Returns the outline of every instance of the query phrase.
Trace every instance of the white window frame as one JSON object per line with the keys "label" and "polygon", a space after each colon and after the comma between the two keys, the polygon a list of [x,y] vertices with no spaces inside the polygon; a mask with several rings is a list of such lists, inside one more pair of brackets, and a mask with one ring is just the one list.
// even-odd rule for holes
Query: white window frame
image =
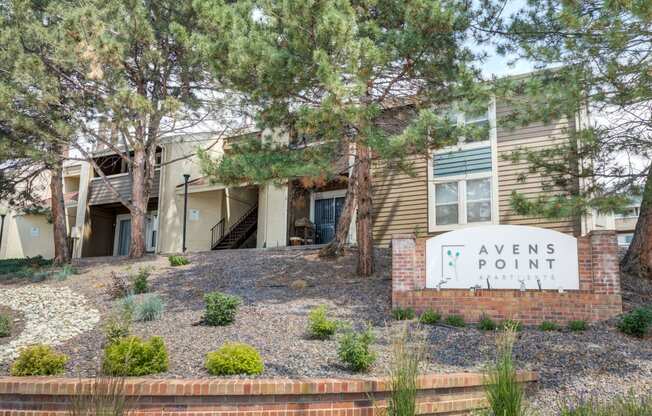
{"label": "white window frame", "polygon": [[[472,226],[499,224],[499,218],[500,214],[498,193],[499,189],[498,172],[496,108],[495,98],[492,98],[488,107],[488,116],[490,128],[489,133],[489,140],[467,143],[463,142],[431,152],[428,162],[428,229],[429,233],[449,231]],[[491,147],[491,155],[492,167],[491,171],[445,176],[435,178],[433,163],[435,155],[478,148],[487,147]],[[466,180],[491,178],[491,221],[467,223]],[[455,182],[458,182],[458,224],[436,225],[436,213],[435,184]],[[458,115],[458,123],[463,122],[463,115]]]}

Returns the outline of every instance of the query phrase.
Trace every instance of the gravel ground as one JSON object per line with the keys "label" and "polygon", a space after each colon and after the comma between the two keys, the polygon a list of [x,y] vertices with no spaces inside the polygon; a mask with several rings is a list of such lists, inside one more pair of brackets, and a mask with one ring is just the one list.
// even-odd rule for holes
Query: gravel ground
{"label": "gravel ground", "polygon": [[[390,260],[387,251],[378,251],[377,275],[363,279],[353,276],[354,257],[350,255],[334,261],[319,260],[315,251],[283,250],[274,251],[236,250],[190,255],[191,265],[172,268],[164,257],[149,257],[139,261],[120,261],[102,260],[84,261],[80,266],[81,274],[73,276],[64,282],[50,281],[40,284],[53,288],[68,288],[87,297],[104,316],[116,306],[104,293],[110,281],[110,270],[135,272],[142,266],[155,268],[150,279],[151,289],[166,301],[166,312],[160,321],[134,324],[134,333],[145,337],[156,335],[164,337],[170,356],[170,370],[159,377],[208,377],[203,367],[205,354],[230,340],[250,343],[259,350],[265,361],[264,377],[353,377],[337,360],[337,342],[308,340],[305,334],[308,310],[325,303],[334,317],[348,322],[356,328],[372,325],[378,337],[374,347],[379,357],[371,375],[385,374],[388,362],[390,333],[401,324],[390,322]],[[544,332],[527,328],[519,333],[514,353],[518,367],[536,370],[540,373],[540,384],[531,398],[532,406],[543,414],[552,414],[559,403],[571,397],[598,397],[602,399],[630,391],[652,393],[652,338],[638,339],[621,336],[610,322],[593,326],[584,333]],[[472,328],[459,329],[442,326],[424,328],[429,352],[424,371],[480,371],[494,355],[495,335]],[[94,374],[99,364],[103,339],[101,328],[97,327],[66,342],[57,348],[71,356],[67,374],[74,376]],[[198,325],[203,312],[203,294],[214,289],[241,296],[244,301],[234,324],[226,327],[209,327]],[[7,373],[7,364],[0,366],[0,375]]]}

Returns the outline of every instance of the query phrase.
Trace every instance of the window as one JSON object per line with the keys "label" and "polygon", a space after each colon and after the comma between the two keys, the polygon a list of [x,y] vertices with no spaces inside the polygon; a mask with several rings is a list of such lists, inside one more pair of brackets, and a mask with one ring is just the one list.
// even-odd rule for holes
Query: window
{"label": "window", "polygon": [[434,185],[435,190],[434,203],[435,210],[434,221],[437,227],[454,225],[492,222],[491,176],[487,176],[473,179],[460,179],[455,181],[437,182]]}
{"label": "window", "polygon": [[633,239],[633,233],[627,233],[625,234],[618,234],[617,238],[618,240],[618,244],[621,246],[625,246],[625,247],[630,245]]}
{"label": "window", "polygon": [[490,139],[490,123],[489,119],[488,112],[478,114],[470,114],[462,115],[463,119],[463,123],[467,126],[472,127],[474,133],[472,137],[468,137],[464,139],[465,144],[466,143],[486,141]]}
{"label": "window", "polygon": [[614,216],[617,218],[638,218],[639,214],[639,209],[638,205],[633,207],[628,207],[624,209],[624,212],[620,213],[618,213]]}

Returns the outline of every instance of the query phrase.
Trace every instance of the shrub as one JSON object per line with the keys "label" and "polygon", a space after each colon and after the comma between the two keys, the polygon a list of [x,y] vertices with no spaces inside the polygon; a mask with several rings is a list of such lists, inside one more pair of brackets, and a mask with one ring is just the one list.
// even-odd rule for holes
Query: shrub
{"label": "shrub", "polygon": [[69,358],[66,355],[55,352],[50,346],[44,345],[33,345],[22,349],[18,357],[11,366],[11,376],[42,376],[59,375],[64,372],[64,367]]}
{"label": "shrub", "polygon": [[464,318],[460,315],[450,315],[446,318],[445,323],[451,326],[458,327],[465,327],[466,325]]}
{"label": "shrub", "polygon": [[522,330],[522,325],[520,321],[512,319],[507,319],[502,322],[502,328],[505,329],[509,327],[511,327],[514,331],[518,332]]}
{"label": "shrub", "polygon": [[104,333],[108,343],[111,344],[129,336],[131,332],[131,322],[132,318],[131,314],[123,310],[118,313],[115,313],[109,316],[104,326]]}
{"label": "shrub", "polygon": [[35,257],[31,257],[15,259],[6,259],[0,260],[0,275],[14,275],[17,277],[31,277],[34,271],[42,267],[51,265],[53,260],[46,260],[41,256],[37,256]]}
{"label": "shrub", "polygon": [[6,315],[0,314],[0,337],[6,337],[10,335],[11,335],[11,328],[12,326],[10,317]]}
{"label": "shrub", "polygon": [[572,320],[568,322],[568,329],[573,332],[579,332],[584,331],[587,329],[587,325],[586,321],[582,320]]}
{"label": "shrub", "polygon": [[652,323],[652,313],[644,308],[638,308],[622,316],[620,321],[617,325],[620,331],[628,335],[639,337],[642,337],[646,334],[649,327]]}
{"label": "shrub", "polygon": [[241,303],[240,298],[219,292],[212,292],[205,295],[204,298],[206,305],[205,314],[203,318],[203,322],[212,326],[222,326],[227,325],[233,322],[238,308]]}
{"label": "shrub", "polygon": [[133,283],[133,294],[140,294],[147,293],[149,290],[148,283],[148,279],[151,272],[146,268],[140,268],[138,273]]}
{"label": "shrub", "polygon": [[62,268],[62,269],[55,273],[54,276],[58,281],[63,281],[67,279],[68,277],[77,273],[77,271],[73,266],[69,264],[65,264]]}
{"label": "shrub", "polygon": [[165,307],[163,300],[156,294],[149,294],[144,296],[142,300],[136,304],[134,311],[134,316],[135,320],[140,321],[151,321],[159,319],[162,315]]}
{"label": "shrub", "polygon": [[392,310],[392,315],[395,320],[409,320],[414,319],[415,315],[415,313],[413,309],[409,307],[407,308],[402,308],[398,307]]}
{"label": "shrub", "polygon": [[328,339],[334,335],[338,326],[338,322],[335,320],[328,319],[327,314],[327,309],[325,305],[320,305],[309,312],[308,321],[308,333],[311,338],[323,340]]}
{"label": "shrub", "polygon": [[431,309],[428,309],[422,313],[419,318],[419,322],[423,324],[429,325],[433,325],[438,323],[441,319],[441,315],[437,312],[436,312]]}
{"label": "shrub", "polygon": [[168,258],[170,265],[175,267],[177,266],[181,266],[189,264],[190,262],[186,257],[179,255],[172,255],[168,257]]}
{"label": "shrub", "polygon": [[126,273],[118,273],[111,271],[111,282],[107,290],[107,295],[112,299],[119,299],[128,296],[131,292],[129,277]]}
{"label": "shrub", "polygon": [[240,374],[253,375],[261,374],[265,368],[261,357],[257,350],[251,346],[243,343],[226,343],[218,350],[213,352],[209,352],[206,357],[206,368],[211,375],[238,375]]}
{"label": "shrub", "polygon": [[525,407],[523,403],[523,399],[524,395],[522,387],[518,382],[515,368],[512,357],[512,351],[516,336],[514,323],[513,321],[504,326],[504,330],[497,338],[497,357],[495,362],[486,376],[485,388],[485,392],[492,415],[517,416],[525,415]]}
{"label": "shrub", "polygon": [[366,371],[372,366],[376,359],[376,354],[370,350],[370,346],[375,337],[370,327],[359,333],[354,332],[350,330],[343,334],[339,341],[338,351],[338,355],[341,361],[348,365],[353,371],[358,372]]}
{"label": "shrub", "polygon": [[399,332],[393,335],[391,341],[391,357],[389,369],[390,387],[390,393],[387,404],[387,416],[411,416],[416,415],[417,380],[419,373],[419,365],[425,355],[425,347],[426,343],[424,338],[411,336],[409,329],[409,325],[403,325]]}
{"label": "shrub", "polygon": [[652,416],[652,396],[648,395],[638,399],[631,394],[623,397],[617,397],[607,402],[597,402],[594,400],[585,401],[580,403],[570,403],[563,406],[560,412],[560,416]]}
{"label": "shrub", "polygon": [[539,325],[539,329],[542,331],[555,331],[559,330],[559,326],[556,323],[548,321],[544,321]]}
{"label": "shrub", "polygon": [[114,343],[107,346],[104,353],[104,357],[102,365],[103,372],[108,375],[115,376],[141,376],[163,372],[168,369],[168,358],[166,349],[163,340],[159,337],[153,337],[146,341],[134,336],[124,338],[120,339]]}
{"label": "shrub", "polygon": [[495,330],[497,327],[497,325],[494,320],[491,319],[488,315],[484,314],[483,314],[480,319],[478,323],[478,327],[480,330],[491,331]]}

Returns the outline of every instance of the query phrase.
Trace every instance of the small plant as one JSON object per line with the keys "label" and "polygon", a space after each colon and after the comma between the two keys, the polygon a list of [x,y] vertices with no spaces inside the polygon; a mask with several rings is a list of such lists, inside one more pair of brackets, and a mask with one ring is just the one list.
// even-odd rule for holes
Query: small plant
{"label": "small plant", "polygon": [[69,276],[76,274],[77,274],[77,270],[71,265],[69,264],[65,264],[60,271],[56,272],[54,276],[58,281],[62,281],[66,280]]}
{"label": "small plant", "polygon": [[343,334],[339,341],[338,351],[338,355],[341,361],[348,365],[350,369],[356,372],[362,372],[366,371],[372,366],[376,359],[376,354],[370,350],[370,345],[376,339],[370,327],[365,330],[358,333],[350,330]]}
{"label": "small plant", "polygon": [[26,347],[21,350],[18,357],[11,366],[11,376],[44,376],[59,375],[63,373],[68,359],[66,355],[55,352],[50,346],[44,345],[35,345]]}
{"label": "small plant", "polygon": [[243,343],[226,343],[219,350],[208,353],[206,357],[206,368],[211,375],[241,375],[239,374],[254,375],[261,374],[265,368],[261,357],[257,350],[251,346]]}
{"label": "small plant", "polygon": [[430,325],[434,325],[438,323],[441,319],[441,315],[437,312],[436,312],[431,309],[428,309],[422,313],[419,318],[419,322],[423,324]]}
{"label": "small plant", "polygon": [[492,415],[519,416],[525,415],[525,407],[523,401],[524,394],[521,386],[518,382],[515,368],[512,357],[513,346],[516,338],[516,325],[512,322],[508,322],[503,328],[502,332],[497,338],[497,357],[489,372],[486,376],[485,391],[487,399]]}
{"label": "small plant", "polygon": [[507,319],[503,321],[501,325],[503,329],[505,329],[509,327],[511,327],[514,331],[519,332],[522,330],[522,325],[520,321],[512,319]]}
{"label": "small plant", "polygon": [[124,310],[119,311],[121,312],[110,314],[103,328],[106,339],[108,344],[112,344],[124,338],[128,337],[131,333],[131,327],[132,315]]}
{"label": "small plant", "polygon": [[481,330],[488,331],[492,331],[496,329],[497,325],[495,321],[491,319],[488,315],[484,314],[483,314],[480,319],[478,323],[478,328]]}
{"label": "small plant", "polygon": [[445,319],[445,323],[451,326],[456,327],[465,327],[466,325],[464,318],[460,315],[450,315]]}
{"label": "small plant", "polygon": [[157,294],[149,294],[144,296],[142,300],[136,304],[134,311],[134,318],[138,321],[151,321],[159,319],[163,314],[165,307],[163,300]]}
{"label": "small plant", "polygon": [[168,258],[170,265],[175,267],[177,266],[181,266],[189,264],[190,262],[186,257],[179,255],[172,255],[168,257]]}
{"label": "small plant", "polygon": [[547,321],[543,321],[539,326],[540,331],[555,331],[559,330],[559,325],[554,322]]}
{"label": "small plant", "polygon": [[392,310],[392,315],[395,320],[409,320],[414,319],[415,315],[415,313],[413,309],[409,307],[407,308],[402,308],[398,307]]}
{"label": "small plant", "polygon": [[12,326],[10,317],[6,315],[2,314],[0,314],[0,337],[7,337],[11,335],[11,330]]}
{"label": "small plant", "polygon": [[640,398],[636,398],[633,394],[621,397],[617,397],[606,402],[599,402],[594,400],[590,400],[578,403],[566,403],[559,412],[560,416],[652,416],[652,395],[644,396]]}
{"label": "small plant", "polygon": [[327,309],[325,305],[320,305],[309,312],[308,321],[308,333],[310,337],[315,339],[324,340],[331,338],[335,333],[339,323],[335,320],[328,319],[327,314]]}
{"label": "small plant", "polygon": [[419,337],[410,334],[408,325],[403,325],[399,333],[392,335],[391,346],[391,358],[389,371],[391,388],[387,406],[387,416],[411,416],[416,415],[417,379],[419,375],[419,365],[425,354],[425,340],[423,336]]}
{"label": "small plant", "polygon": [[581,332],[586,330],[587,329],[587,325],[586,321],[582,320],[572,320],[568,322],[568,329],[573,332]]}
{"label": "small plant", "polygon": [[166,348],[163,341],[160,337],[153,337],[146,341],[144,341],[137,337],[133,336],[120,339],[114,343],[107,346],[104,353],[104,357],[102,365],[103,372],[107,375],[116,376],[140,376],[165,372],[168,368],[168,357]]}
{"label": "small plant", "polygon": [[148,283],[148,279],[150,275],[149,269],[145,268],[140,268],[138,273],[135,278],[133,284],[133,294],[140,294],[147,293],[149,290]]}
{"label": "small plant", "polygon": [[71,396],[67,411],[68,416],[89,416],[93,415],[104,416],[125,416],[129,414],[133,407],[133,403],[127,399],[124,379],[115,377],[97,376],[89,385],[80,383],[75,386],[75,394]]}
{"label": "small plant", "polygon": [[131,292],[129,277],[126,273],[118,273],[111,271],[111,283],[107,289],[108,296],[112,299],[119,299],[128,296]]}
{"label": "small plant", "polygon": [[647,333],[648,329],[652,323],[652,311],[648,310],[645,308],[638,308],[622,316],[620,321],[617,325],[619,330],[625,334],[637,337],[643,337]]}
{"label": "small plant", "polygon": [[208,325],[215,326],[222,326],[227,325],[233,322],[238,308],[241,303],[240,298],[219,292],[212,292],[205,295],[204,298],[206,306],[203,322]]}

